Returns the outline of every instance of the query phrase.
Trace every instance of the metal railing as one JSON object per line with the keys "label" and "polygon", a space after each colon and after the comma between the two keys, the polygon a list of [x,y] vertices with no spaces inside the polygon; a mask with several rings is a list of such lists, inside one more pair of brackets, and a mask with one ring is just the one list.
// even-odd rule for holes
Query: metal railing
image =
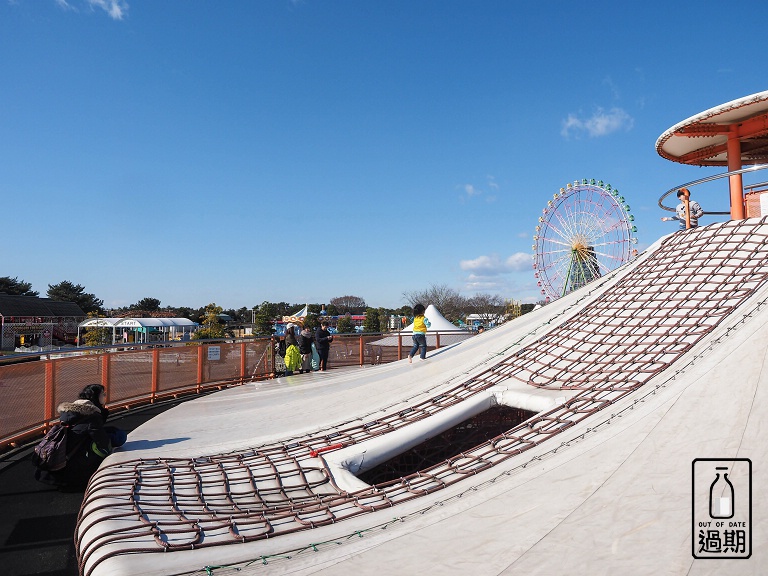
{"label": "metal railing", "polygon": [[[8,356],[0,367],[0,392],[4,405],[0,426],[0,453],[6,450],[41,436],[58,420],[57,407],[61,402],[74,400],[85,385],[97,383],[105,386],[107,393],[107,407],[114,411],[124,410],[162,400],[275,377],[278,370],[275,354],[279,337],[267,337],[220,341],[166,342],[151,345],[124,344],[92,348],[84,348]],[[405,357],[410,349],[410,334],[394,333],[365,333],[361,334],[337,334],[331,344],[328,367],[372,365],[396,361]],[[381,346],[375,342],[398,335],[396,346]],[[436,333],[433,349],[443,346],[440,333]]]}
{"label": "metal railing", "polygon": [[[720,174],[713,175],[676,186],[665,192],[659,199],[658,206],[664,210],[668,211],[675,212],[675,207],[664,206],[663,202],[667,197],[681,189],[688,188],[736,175],[751,173],[768,168],[768,164],[762,164]],[[709,211],[705,210],[704,215],[730,215],[731,211]],[[748,186],[744,186],[743,189],[750,189],[761,186],[759,184]]]}

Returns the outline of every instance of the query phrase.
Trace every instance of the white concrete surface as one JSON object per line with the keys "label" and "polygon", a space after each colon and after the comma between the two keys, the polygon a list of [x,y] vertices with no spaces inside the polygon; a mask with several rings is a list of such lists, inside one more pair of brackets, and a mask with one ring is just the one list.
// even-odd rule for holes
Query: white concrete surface
{"label": "white concrete surface", "polygon": [[[210,574],[362,574],[500,575],[523,574],[681,574],[768,574],[766,501],[761,490],[767,485],[768,307],[768,284],[760,266],[750,284],[756,290],[683,356],[635,391],[537,446],[447,487],[379,511],[357,515],[335,523],[253,542],[165,553],[149,552],[106,557],[110,544],[99,545],[85,566],[93,575],[166,575],[206,571]],[[660,241],[634,264],[530,314],[433,355],[427,362],[408,362],[295,376],[226,390],[181,405],[153,419],[132,433],[124,451],[112,455],[91,483],[107,480],[111,469],[139,458],[156,459],[190,458],[278,445],[394,414],[469,379],[533,343],[598,300],[660,248]],[[738,560],[694,559],[692,463],[697,458],[749,458],[752,462],[752,557]],[[535,388],[509,378],[473,401],[477,405],[498,400],[555,410],[578,392]],[[331,468],[361,462],[354,459],[370,447],[365,441],[326,455]],[[83,546],[99,541],[115,525],[88,521],[78,526]],[[716,225],[690,233],[692,251],[715,237]],[[407,428],[375,439],[386,451],[410,436]],[[86,501],[85,510],[107,501],[119,509],[128,497],[116,490],[112,500]],[[763,239],[767,225],[748,220],[744,233]],[[750,245],[748,258],[766,260],[764,239]],[[135,548],[157,548],[152,539],[136,535]],[[730,252],[724,255],[723,268],[734,257]],[[724,293],[724,303],[735,298]]]}

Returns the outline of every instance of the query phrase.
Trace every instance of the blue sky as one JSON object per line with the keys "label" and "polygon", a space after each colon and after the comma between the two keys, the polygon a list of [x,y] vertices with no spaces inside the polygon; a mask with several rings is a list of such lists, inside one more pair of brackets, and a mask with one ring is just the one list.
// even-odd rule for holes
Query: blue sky
{"label": "blue sky", "polygon": [[[531,263],[532,236],[543,207],[557,190],[573,179],[596,178],[620,188],[635,216],[641,250],[675,227],[660,221],[659,196],[672,187],[721,170],[672,164],[655,153],[655,140],[672,125],[716,105],[766,89],[764,33],[768,4],[751,1],[646,2],[269,0],[236,1],[0,0],[0,192],[4,205],[0,276],[19,277],[44,296],[48,286],[69,279],[115,308],[152,296],[171,306],[204,306],[212,301],[228,309],[274,301],[321,303],[348,294],[364,297],[370,306],[400,307],[403,293],[444,284],[469,296],[481,291],[531,303],[539,298]],[[707,211],[729,209],[724,184],[696,197]]]}

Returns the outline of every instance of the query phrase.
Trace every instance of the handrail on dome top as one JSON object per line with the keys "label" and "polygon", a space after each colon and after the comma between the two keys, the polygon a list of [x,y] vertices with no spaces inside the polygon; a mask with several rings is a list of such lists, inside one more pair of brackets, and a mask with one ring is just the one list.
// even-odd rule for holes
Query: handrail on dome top
{"label": "handrail on dome top", "polygon": [[[714,175],[710,176],[677,186],[669,190],[662,195],[658,202],[658,206],[664,210],[675,212],[675,208],[666,206],[662,203],[668,196],[683,188],[687,188],[726,177],[764,169],[768,168],[768,164],[762,164],[760,165],[755,165],[737,170]],[[730,211],[721,212],[711,211],[705,211],[704,214],[715,215],[730,215]],[[753,185],[744,188],[753,188],[760,185]]]}

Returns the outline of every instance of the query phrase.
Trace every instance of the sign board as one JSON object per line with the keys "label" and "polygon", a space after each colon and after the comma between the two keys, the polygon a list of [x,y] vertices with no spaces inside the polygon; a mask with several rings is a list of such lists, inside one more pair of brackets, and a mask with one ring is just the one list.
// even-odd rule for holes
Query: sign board
{"label": "sign board", "polygon": [[220,346],[209,346],[208,348],[207,359],[210,361],[216,361],[220,360],[221,354],[221,350]]}
{"label": "sign board", "polygon": [[717,459],[713,458],[698,458],[693,460],[692,489],[692,556],[697,559],[749,559],[752,554],[752,464],[751,459],[743,458]]}

